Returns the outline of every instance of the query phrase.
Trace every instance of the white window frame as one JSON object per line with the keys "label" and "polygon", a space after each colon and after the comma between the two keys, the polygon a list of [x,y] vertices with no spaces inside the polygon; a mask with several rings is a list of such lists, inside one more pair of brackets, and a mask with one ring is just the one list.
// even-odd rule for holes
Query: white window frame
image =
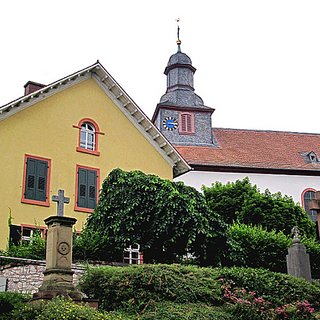
{"label": "white window frame", "polygon": [[[96,150],[96,143],[95,139],[96,133],[95,127],[92,123],[88,122],[84,122],[81,126],[80,133],[80,142],[79,144],[80,148],[83,148],[87,150],[94,151]],[[89,137],[92,137],[92,144],[90,141]],[[83,140],[83,138],[82,136],[83,132],[85,136]]]}

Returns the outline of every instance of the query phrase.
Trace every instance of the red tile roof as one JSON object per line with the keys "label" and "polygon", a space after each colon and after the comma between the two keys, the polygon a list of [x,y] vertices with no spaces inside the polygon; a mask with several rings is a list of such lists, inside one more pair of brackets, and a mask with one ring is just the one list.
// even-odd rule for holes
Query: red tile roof
{"label": "red tile roof", "polygon": [[320,159],[320,134],[267,131],[216,128],[212,130],[218,143],[218,147],[192,146],[182,146],[175,145],[176,148],[186,161],[192,166],[230,167],[235,168],[241,168],[287,170],[320,171],[320,162],[316,163],[311,163],[306,156],[301,155],[314,151]]}

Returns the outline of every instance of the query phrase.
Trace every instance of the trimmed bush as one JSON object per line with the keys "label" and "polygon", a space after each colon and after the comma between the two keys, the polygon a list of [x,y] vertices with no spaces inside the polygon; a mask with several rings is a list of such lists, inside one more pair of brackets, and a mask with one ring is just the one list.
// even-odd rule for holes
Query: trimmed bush
{"label": "trimmed bush", "polygon": [[235,267],[231,268],[223,268],[219,271],[219,275],[222,284],[229,284],[233,288],[243,288],[249,291],[256,292],[257,295],[262,297],[266,300],[270,302],[275,306],[281,306],[285,304],[294,303],[297,301],[307,300],[316,308],[320,308],[320,286],[315,283],[310,283],[303,279],[280,273],[271,272],[264,269],[244,268]]}
{"label": "trimmed bush", "polygon": [[13,315],[13,319],[18,320],[58,320],[56,319],[73,320],[75,319],[80,320],[123,320],[127,319],[123,317],[111,317],[105,314],[99,312],[92,308],[88,306],[73,303],[72,300],[69,300],[61,298],[56,298],[48,302],[37,302],[33,304],[27,304],[21,308],[15,311]]}
{"label": "trimmed bush", "polygon": [[268,269],[271,271],[286,273],[286,256],[288,252],[287,250],[293,241],[281,232],[277,232],[273,231],[269,232],[260,226],[250,226],[243,224],[235,223],[229,227],[227,234],[228,238],[228,249],[225,261],[226,265],[233,266],[264,268]]}
{"label": "trimmed bush", "polygon": [[294,303],[305,300],[309,301],[312,306],[319,309],[320,299],[320,286],[314,283],[284,274],[276,273],[263,269],[232,267],[234,268],[203,268],[191,266],[167,265],[146,265],[142,266],[90,268],[81,280],[81,290],[91,298],[99,298],[103,310],[115,310],[124,309],[139,313],[155,303],[166,301],[177,303],[202,303],[213,306],[220,306],[224,298],[224,289],[226,285],[230,286],[230,290],[237,289],[244,289],[250,292],[255,292],[258,297],[262,297],[274,307],[280,307],[286,304]]}
{"label": "trimmed bush", "polygon": [[161,302],[153,305],[140,315],[138,319],[145,320],[209,320],[230,320],[235,319],[222,308],[208,305],[201,303],[194,303],[182,304],[170,302]]}
{"label": "trimmed bush", "polygon": [[113,310],[121,308],[131,308],[138,311],[142,310],[151,303],[166,300],[180,303],[201,302],[213,305],[221,304],[222,300],[220,284],[213,276],[216,272],[214,269],[188,266],[170,265],[142,265],[144,266],[114,267],[104,267],[88,269],[86,273],[81,279],[80,286],[82,291],[91,298],[98,298],[100,302],[100,306],[105,310]]}

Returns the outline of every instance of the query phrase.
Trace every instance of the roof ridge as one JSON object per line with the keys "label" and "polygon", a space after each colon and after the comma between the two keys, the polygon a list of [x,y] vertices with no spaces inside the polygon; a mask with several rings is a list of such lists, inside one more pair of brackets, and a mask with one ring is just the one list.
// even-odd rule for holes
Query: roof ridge
{"label": "roof ridge", "polygon": [[214,127],[211,129],[216,130],[224,130],[241,131],[260,132],[277,133],[292,134],[311,135],[315,135],[319,136],[320,134],[320,133],[305,132],[289,131],[276,130],[260,129],[250,129],[232,128]]}

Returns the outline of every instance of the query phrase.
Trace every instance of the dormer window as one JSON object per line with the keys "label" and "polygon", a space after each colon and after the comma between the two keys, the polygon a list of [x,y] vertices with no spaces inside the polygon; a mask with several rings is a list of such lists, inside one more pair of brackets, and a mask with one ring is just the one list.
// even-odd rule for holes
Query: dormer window
{"label": "dormer window", "polygon": [[318,158],[315,152],[311,151],[308,155],[309,159],[312,163],[314,163],[318,162]]}

